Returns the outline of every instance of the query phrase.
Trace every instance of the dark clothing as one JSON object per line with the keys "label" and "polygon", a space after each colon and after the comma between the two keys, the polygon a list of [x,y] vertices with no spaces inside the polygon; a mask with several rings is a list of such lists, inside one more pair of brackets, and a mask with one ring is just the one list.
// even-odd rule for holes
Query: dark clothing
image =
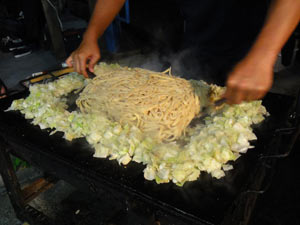
{"label": "dark clothing", "polygon": [[201,73],[210,73],[210,75],[215,75],[223,77],[227,74],[236,62],[243,58],[253,43],[263,24],[266,16],[269,0],[178,0],[185,22],[185,38],[184,49],[191,49],[191,57],[197,57],[201,66],[207,69]]}
{"label": "dark clothing", "polygon": [[20,1],[18,0],[0,0],[0,17],[1,19],[6,18],[16,18],[18,17],[21,10]]}
{"label": "dark clothing", "polygon": [[[0,0],[0,7],[5,8],[6,14],[2,19],[0,15],[0,32],[3,33],[3,36],[17,36],[24,40],[25,44],[32,44],[37,45],[42,38],[44,23],[44,17],[41,2],[40,0]],[[20,19],[21,13],[20,15],[21,10],[23,13],[24,19]]]}
{"label": "dark clothing", "polygon": [[21,5],[24,15],[24,23],[25,33],[24,38],[27,43],[32,44],[38,45],[42,37],[42,28],[44,23],[44,19],[42,6],[40,0],[21,0]]}

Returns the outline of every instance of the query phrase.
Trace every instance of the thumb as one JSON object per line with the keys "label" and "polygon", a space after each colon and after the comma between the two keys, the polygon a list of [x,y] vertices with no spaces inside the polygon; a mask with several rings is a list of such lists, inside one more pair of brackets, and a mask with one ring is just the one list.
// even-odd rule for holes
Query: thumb
{"label": "thumb", "polygon": [[72,55],[71,55],[66,59],[65,63],[69,66],[67,67],[73,67],[73,62],[72,64],[73,59],[72,61]]}

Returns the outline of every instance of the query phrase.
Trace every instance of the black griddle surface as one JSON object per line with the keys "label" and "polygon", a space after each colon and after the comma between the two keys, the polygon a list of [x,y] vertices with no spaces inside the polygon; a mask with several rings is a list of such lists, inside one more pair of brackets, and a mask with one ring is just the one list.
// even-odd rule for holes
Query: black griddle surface
{"label": "black griddle surface", "polygon": [[[211,223],[216,224],[221,222],[227,210],[233,202],[236,197],[246,188],[245,186],[254,167],[258,161],[258,157],[264,153],[266,144],[271,137],[274,130],[282,124],[288,109],[292,106],[293,99],[289,97],[281,95],[270,94],[264,99],[264,103],[271,116],[255,129],[258,139],[255,143],[255,148],[250,150],[235,162],[233,162],[234,169],[227,172],[225,177],[218,180],[205,173],[203,173],[197,181],[191,182],[187,182],[183,187],[179,187],[172,183],[164,184],[157,184],[153,181],[144,180],[143,173],[144,166],[135,162],[131,162],[125,167],[118,164],[116,160],[111,161],[107,159],[103,159],[93,158],[93,150],[84,139],[78,139],[70,142],[62,138],[62,133],[57,133],[52,136],[48,136],[51,130],[42,130],[37,126],[30,124],[30,120],[26,120],[20,112],[3,112],[9,106],[13,100],[22,97],[26,97],[25,93],[20,94],[0,100],[0,136],[4,137],[6,141],[14,146],[19,146],[16,151],[20,153],[25,148],[29,150],[33,157],[36,152],[47,154],[53,160],[63,161],[76,170],[80,170],[84,171],[85,176],[89,176],[93,179],[98,180],[107,184],[111,184],[110,188],[114,188],[131,193],[157,205],[170,206],[174,208],[180,213],[194,217],[205,224]],[[55,172],[59,175],[59,170]]]}

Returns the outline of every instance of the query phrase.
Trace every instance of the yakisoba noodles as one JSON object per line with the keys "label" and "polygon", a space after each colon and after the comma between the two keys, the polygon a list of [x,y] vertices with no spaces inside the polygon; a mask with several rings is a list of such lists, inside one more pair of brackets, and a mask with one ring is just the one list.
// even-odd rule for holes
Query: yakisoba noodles
{"label": "yakisoba noodles", "polygon": [[184,134],[186,128],[190,122],[200,111],[200,102],[191,85],[187,80],[177,77],[172,76],[169,70],[161,73],[139,68],[131,68],[116,66],[112,67],[105,64],[101,64],[95,67],[95,74],[97,75],[86,87],[80,95],[76,103],[80,107],[81,111],[86,113],[90,112],[104,114],[110,118],[123,124],[127,123],[138,127],[144,132],[156,138],[160,141],[172,141]]}

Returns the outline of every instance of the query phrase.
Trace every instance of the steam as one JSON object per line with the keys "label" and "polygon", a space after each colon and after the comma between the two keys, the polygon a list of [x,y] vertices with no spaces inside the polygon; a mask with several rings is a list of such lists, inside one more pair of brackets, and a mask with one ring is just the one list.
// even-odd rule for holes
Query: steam
{"label": "steam", "polygon": [[190,49],[187,49],[176,53],[175,52],[164,54],[157,51],[152,52],[147,54],[140,53],[135,55],[126,57],[118,60],[117,62],[122,66],[134,67],[138,67],[147,69],[155,71],[162,71],[167,69],[171,67],[173,75],[179,76],[188,79],[204,80],[208,82],[212,82],[212,78],[210,76],[209,70],[207,65],[194,55]]}

